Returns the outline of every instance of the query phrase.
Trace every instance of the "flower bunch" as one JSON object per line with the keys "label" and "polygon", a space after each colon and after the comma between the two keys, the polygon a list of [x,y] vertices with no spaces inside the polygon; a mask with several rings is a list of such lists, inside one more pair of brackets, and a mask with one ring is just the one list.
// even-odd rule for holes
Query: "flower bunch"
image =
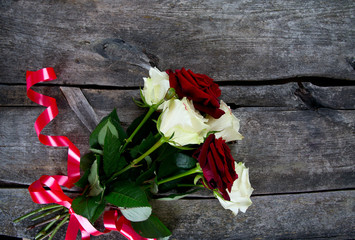
{"label": "flower bunch", "polygon": [[[239,121],[233,114],[227,104],[219,100],[221,93],[219,86],[209,77],[203,74],[197,74],[183,68],[179,70],[162,72],[155,68],[150,68],[149,77],[144,79],[144,87],[141,91],[141,101],[134,100],[138,106],[148,109],[146,113],[134,120],[126,130],[123,128],[115,110],[101,120],[89,137],[90,152],[81,157],[80,166],[82,173],[81,179],[74,184],[83,189],[82,193],[71,202],[71,210],[94,223],[108,208],[118,210],[131,225],[135,232],[144,238],[166,238],[172,234],[154,214],[149,200],[153,198],[159,198],[158,193],[166,192],[171,194],[164,198],[174,200],[182,197],[200,188],[210,189],[224,208],[229,209],[236,215],[239,211],[245,212],[251,204],[250,196],[253,190],[249,181],[248,169],[241,163],[236,163],[227,144],[232,141],[240,140],[244,137],[239,132]],[[69,216],[68,211],[60,214],[60,218],[64,219]],[[175,189],[179,192],[170,193]]]}

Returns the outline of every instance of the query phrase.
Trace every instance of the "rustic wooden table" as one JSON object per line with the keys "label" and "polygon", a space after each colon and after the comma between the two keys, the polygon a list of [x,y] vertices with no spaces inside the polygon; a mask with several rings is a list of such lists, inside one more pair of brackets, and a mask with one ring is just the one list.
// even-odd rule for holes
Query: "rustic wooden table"
{"label": "rustic wooden table", "polygon": [[[88,150],[89,131],[102,117],[116,107],[121,120],[126,125],[142,112],[130,99],[138,96],[138,87],[143,85],[142,77],[147,75],[147,69],[151,64],[163,69],[185,67],[212,77],[221,85],[223,100],[232,106],[234,114],[241,119],[241,133],[246,137],[231,147],[236,160],[245,162],[250,169],[250,179],[255,190],[252,197],[253,204],[246,213],[234,217],[231,212],[224,210],[216,199],[203,192],[175,202],[153,202],[158,214],[173,232],[172,239],[295,239],[322,238],[348,239],[355,237],[355,150],[355,81],[355,1],[335,1],[330,0],[308,1],[245,0],[233,1],[181,1],[91,0],[43,1],[29,0],[7,1],[0,1],[0,198],[0,235],[31,238],[35,232],[26,230],[26,223],[13,224],[13,219],[37,207],[30,198],[26,187],[44,174],[66,174],[66,149],[47,147],[39,143],[33,127],[35,119],[45,109],[26,99],[25,71],[53,66],[59,78],[52,83],[43,84],[33,89],[58,99],[59,115],[45,130],[46,135],[67,135],[84,153]],[[93,239],[124,239],[117,232]],[[63,239],[63,232],[56,239]]]}

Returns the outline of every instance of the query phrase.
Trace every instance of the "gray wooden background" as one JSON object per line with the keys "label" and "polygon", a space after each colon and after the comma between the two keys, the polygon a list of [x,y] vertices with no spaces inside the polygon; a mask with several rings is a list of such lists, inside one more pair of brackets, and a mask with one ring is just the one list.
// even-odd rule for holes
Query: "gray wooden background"
{"label": "gray wooden background", "polygon": [[[36,231],[26,231],[27,222],[12,224],[13,219],[37,207],[30,198],[26,187],[44,174],[66,174],[66,149],[47,147],[39,143],[33,127],[36,118],[45,109],[26,99],[25,70],[36,70],[46,67],[54,67],[58,77],[56,81],[40,85],[33,89],[58,99],[59,116],[45,128],[44,133],[51,135],[67,135],[84,154],[88,148],[89,129],[115,107],[125,126],[142,112],[130,99],[139,95],[138,87],[143,85],[142,77],[147,75],[149,66],[158,66],[161,70],[185,67],[199,73],[204,73],[218,81],[222,89],[222,99],[232,107],[234,114],[241,119],[241,133],[246,137],[231,147],[236,160],[245,162],[250,169],[250,181],[255,190],[252,197],[253,204],[245,214],[239,214],[235,217],[207,192],[196,193],[189,198],[173,202],[152,202],[158,215],[172,231],[172,239],[302,239],[317,238],[351,239],[355,237],[355,150],[355,2],[324,0],[315,1],[293,0],[184,1],[90,0],[25,0],[11,1],[1,0],[0,8],[0,235],[31,238]],[[93,239],[123,239],[117,232]],[[64,239],[64,230],[56,239]]]}

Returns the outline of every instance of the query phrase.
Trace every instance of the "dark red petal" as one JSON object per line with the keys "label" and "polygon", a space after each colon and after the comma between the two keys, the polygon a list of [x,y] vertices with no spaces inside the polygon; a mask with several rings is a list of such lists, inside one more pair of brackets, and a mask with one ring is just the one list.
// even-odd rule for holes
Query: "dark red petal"
{"label": "dark red petal", "polygon": [[215,137],[214,133],[208,136],[208,137],[203,144],[200,149],[200,151],[199,155],[197,159],[199,161],[201,168],[204,168],[206,166],[207,162],[207,155],[209,150],[209,146],[212,141],[214,141]]}
{"label": "dark red petal", "polygon": [[208,164],[210,168],[213,173],[214,177],[213,178],[216,183],[218,188],[224,187],[223,186],[223,182],[219,173],[217,169],[216,165],[214,161],[214,157],[211,152],[209,152],[208,157]]}
{"label": "dark red petal", "polygon": [[235,161],[232,156],[230,152],[230,151],[229,147],[225,144],[223,146],[225,150],[226,162],[226,176],[228,177],[229,181],[227,181],[231,184],[228,184],[228,190],[230,191],[231,188],[234,182],[238,177],[237,173],[235,171]]}
{"label": "dark red petal", "polygon": [[216,119],[220,118],[225,112],[222,110],[218,108],[211,107],[202,105],[196,102],[193,102],[195,108],[200,111],[206,113]]}
{"label": "dark red petal", "polygon": [[176,75],[173,71],[169,69],[169,70],[166,71],[169,76],[169,81],[170,87],[175,89],[176,94],[180,97],[182,93],[181,86],[178,80]]}
{"label": "dark red petal", "polygon": [[217,149],[215,145],[211,144],[210,147],[211,145],[210,149],[214,158],[214,162],[216,163],[217,168],[221,175],[225,174],[224,173],[224,165],[223,161],[219,155],[219,151],[218,149],[217,151],[218,147],[217,145]]}

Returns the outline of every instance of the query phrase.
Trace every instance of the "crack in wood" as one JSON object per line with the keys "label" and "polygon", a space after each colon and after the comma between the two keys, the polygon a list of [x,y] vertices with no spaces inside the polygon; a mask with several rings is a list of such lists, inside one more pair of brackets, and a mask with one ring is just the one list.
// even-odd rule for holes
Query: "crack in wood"
{"label": "crack in wood", "polygon": [[295,95],[299,97],[304,104],[310,109],[315,111],[316,110],[320,108],[324,108],[325,107],[314,98],[309,90],[304,87],[302,83],[299,82],[298,84],[299,88],[294,92]]}
{"label": "crack in wood", "polygon": [[[141,67],[148,70],[150,68],[150,64],[151,60],[145,52],[130,44],[121,39],[115,38],[109,38],[105,39],[96,41],[92,47],[95,52],[99,54],[103,57],[116,63],[122,63],[122,62]],[[152,54],[148,55],[152,58]],[[157,62],[156,58],[153,62]],[[111,65],[111,68],[115,66]]]}

